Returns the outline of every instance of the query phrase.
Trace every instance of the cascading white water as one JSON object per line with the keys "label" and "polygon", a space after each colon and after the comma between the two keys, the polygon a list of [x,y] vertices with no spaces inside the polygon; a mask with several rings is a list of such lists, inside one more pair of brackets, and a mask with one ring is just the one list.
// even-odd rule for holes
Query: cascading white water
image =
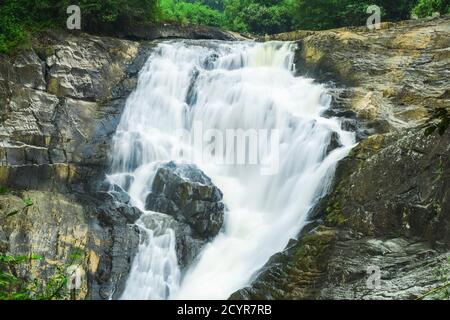
{"label": "cascading white water", "polygon": [[[233,292],[247,285],[255,274],[273,254],[282,250],[291,238],[295,238],[307,219],[307,213],[327,190],[330,185],[336,163],[346,155],[354,144],[354,134],[342,130],[338,119],[320,117],[331,101],[324,87],[308,79],[294,76],[293,67],[294,44],[285,42],[268,42],[170,41],[159,44],[141,72],[137,87],[128,100],[114,139],[112,173],[109,177],[109,182],[120,186],[129,193],[134,204],[142,210],[158,163],[169,160],[195,162],[224,193],[224,201],[228,208],[222,232],[205,248],[196,262],[181,279],[175,252],[175,234],[159,213],[146,212],[137,223],[142,229],[141,243],[121,299],[226,299]],[[264,175],[252,165],[226,165],[204,161],[196,144],[192,143],[191,137],[181,137],[175,132],[181,128],[191,131],[194,122],[202,124],[205,129],[216,129],[223,133],[229,129],[277,129],[280,136],[278,171],[271,175]],[[326,154],[333,132],[337,132],[342,147]]]}

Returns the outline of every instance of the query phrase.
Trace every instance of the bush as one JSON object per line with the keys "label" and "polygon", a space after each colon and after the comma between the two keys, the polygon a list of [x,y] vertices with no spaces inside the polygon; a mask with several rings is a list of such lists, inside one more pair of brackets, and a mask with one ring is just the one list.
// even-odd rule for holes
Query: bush
{"label": "bush", "polygon": [[[88,26],[95,26],[101,24],[108,23],[115,26],[119,26],[124,23],[129,23],[136,24],[153,21],[157,12],[158,0],[79,0],[75,2],[71,0],[65,0],[63,1],[57,1],[64,4],[61,6],[65,9],[70,5],[75,3],[80,7],[82,14],[82,21],[85,21]],[[64,12],[64,17],[68,16]]]}
{"label": "bush", "polygon": [[28,35],[21,24],[17,22],[14,18],[0,14],[0,53],[11,53],[12,50],[20,45],[28,42]]}
{"label": "bush", "polygon": [[426,17],[431,16],[435,13],[437,12],[441,14],[443,14],[450,13],[450,2],[447,0],[419,0],[417,4],[412,11],[415,16],[420,17]]}
{"label": "bush", "polygon": [[82,14],[82,26],[83,30],[95,32],[97,27],[106,25],[118,27],[125,23],[141,23],[154,21],[157,11],[158,0],[81,0],[77,1],[67,0],[4,0],[0,2],[0,53],[10,53],[25,43],[29,42],[29,34],[37,32],[47,28],[65,28],[66,21],[68,16],[66,12],[67,7],[75,3],[80,6]]}
{"label": "bush", "polygon": [[160,9],[161,14],[160,19],[166,21],[175,21],[183,23],[190,23],[194,24],[221,27],[225,25],[225,16],[220,12],[200,3],[180,2],[176,2],[173,0],[161,0]]}
{"label": "bush", "polygon": [[257,34],[270,34],[293,30],[293,1],[289,0],[225,0],[225,15],[227,20],[227,24],[229,28],[236,31],[256,33]]}
{"label": "bush", "polygon": [[408,19],[416,0],[400,0],[396,1],[388,0],[321,0],[314,1],[306,0],[298,0],[295,6],[295,21],[297,29],[306,29],[315,30],[328,29],[347,26],[360,26],[365,24],[368,17],[366,11],[369,6],[374,4],[379,6],[382,12],[382,21],[394,21]]}

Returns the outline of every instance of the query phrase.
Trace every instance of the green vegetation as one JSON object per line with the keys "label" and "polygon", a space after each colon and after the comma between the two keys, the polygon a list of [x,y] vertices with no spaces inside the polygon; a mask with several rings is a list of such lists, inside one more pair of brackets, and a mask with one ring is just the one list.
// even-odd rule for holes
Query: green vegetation
{"label": "green vegetation", "polygon": [[29,257],[23,256],[14,257],[10,255],[0,254],[0,300],[41,300],[62,299],[67,296],[66,289],[67,279],[64,270],[61,268],[57,268],[57,270],[49,280],[44,284],[42,280],[35,278],[28,278],[19,275],[18,269],[22,266],[30,263],[34,260],[42,260],[42,257],[35,255]]}
{"label": "green vegetation", "polygon": [[[68,289],[67,283],[68,281],[68,267],[78,265],[81,261],[83,257],[83,251],[75,246],[69,256],[69,263],[54,266],[51,266],[44,261],[43,257],[37,255],[25,256],[19,256],[15,257],[7,254],[0,254],[0,300],[40,300],[69,299],[71,294]],[[51,275],[45,280],[41,277],[25,276],[23,270],[26,270],[28,265],[34,261],[42,262],[40,268],[43,272]]]}
{"label": "green vegetation", "polygon": [[192,24],[205,25],[209,26],[222,27],[226,25],[225,16],[217,10],[197,2],[192,3],[190,2],[179,2],[175,0],[161,0],[160,3],[159,15],[158,17],[159,21],[170,21],[179,22],[185,24],[191,23]]}
{"label": "green vegetation", "polygon": [[125,23],[140,23],[154,21],[158,11],[158,0],[80,0],[76,1],[66,0],[5,0],[0,2],[0,53],[12,53],[17,49],[21,49],[30,45],[30,34],[35,33],[48,28],[64,28],[68,17],[66,10],[68,6],[75,3],[80,6],[82,14],[82,21],[84,30],[91,31],[95,31],[99,27],[103,25],[120,26]]}
{"label": "green vegetation", "polygon": [[[67,287],[68,275],[67,271],[70,266],[79,265],[85,255],[79,247],[72,247],[68,258],[68,263],[59,265],[50,265],[46,263],[43,257],[33,254],[29,256],[15,256],[1,252],[0,255],[0,300],[39,300],[70,299],[70,293]],[[0,217],[0,222],[6,221],[6,219],[10,219],[18,214],[25,213],[26,209],[33,206],[33,201],[27,198],[23,200],[23,207],[19,210],[15,210]],[[45,281],[42,277],[34,277],[26,273],[29,267],[33,262],[40,263],[40,268],[43,274],[51,274]],[[0,186],[0,196],[11,192],[7,187]]]}
{"label": "green vegetation", "polygon": [[184,24],[196,24],[213,26],[236,31],[258,34],[270,34],[300,29],[318,30],[346,26],[363,25],[369,15],[365,12],[369,6],[375,4],[382,9],[382,21],[393,21],[407,19],[413,14],[419,17],[431,16],[435,13],[445,14],[450,12],[450,2],[446,0],[400,0],[396,1],[386,0],[101,0],[80,0],[76,1],[62,0],[5,0],[0,3],[0,53],[12,53],[17,49],[30,47],[30,35],[47,28],[64,28],[67,17],[66,8],[73,3],[81,7],[83,30],[93,32],[107,28],[119,28],[125,24],[176,22]]}
{"label": "green vegetation", "polygon": [[326,223],[332,226],[336,226],[340,225],[344,223],[348,220],[345,216],[342,211],[341,205],[339,202],[335,202],[326,208],[327,217],[326,215]]}
{"label": "green vegetation", "polygon": [[161,0],[162,15],[160,15],[161,20],[169,20],[187,23],[197,23],[221,27],[232,30],[260,34],[270,34],[300,29],[318,30],[348,26],[364,25],[369,15],[365,12],[370,5],[378,5],[381,9],[382,21],[395,21],[409,19],[412,14],[422,17],[430,16],[437,12],[441,14],[450,13],[450,2],[446,0],[399,0],[395,1],[389,0]]}
{"label": "green vegetation", "polygon": [[366,13],[368,7],[372,5],[377,5],[380,7],[383,21],[392,21],[408,19],[416,1],[417,0],[400,0],[396,1],[386,0],[320,0],[316,1],[302,0],[298,0],[294,6],[295,10],[294,18],[296,27],[300,29],[309,29],[313,30],[334,28],[346,26],[353,26],[364,25],[369,14]]}
{"label": "green vegetation", "polygon": [[224,12],[229,28],[238,31],[249,32],[259,34],[267,34],[293,30],[295,25],[293,23],[294,13],[293,9],[295,4],[295,0],[225,0],[225,8]]}
{"label": "green vegetation", "polygon": [[419,0],[416,5],[413,9],[413,14],[414,14],[418,17],[426,17],[431,16],[436,13],[436,12],[441,14],[450,13],[450,1],[446,0]]}

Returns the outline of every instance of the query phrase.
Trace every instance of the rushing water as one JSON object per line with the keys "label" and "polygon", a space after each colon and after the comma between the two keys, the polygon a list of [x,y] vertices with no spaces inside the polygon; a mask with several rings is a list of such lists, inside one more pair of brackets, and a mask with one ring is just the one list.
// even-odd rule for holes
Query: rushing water
{"label": "rushing water", "polygon": [[[112,172],[109,178],[110,182],[119,185],[129,193],[134,204],[143,210],[157,164],[169,160],[195,162],[224,193],[224,201],[228,208],[221,233],[205,247],[197,262],[182,276],[178,267],[175,251],[175,234],[161,214],[146,211],[138,222],[142,232],[139,250],[134,260],[122,299],[226,299],[233,292],[249,284],[252,278],[274,253],[281,251],[298,233],[306,221],[308,212],[327,190],[333,176],[336,163],[348,153],[354,143],[354,134],[341,130],[339,119],[325,119],[320,115],[329,107],[330,99],[324,87],[308,79],[294,76],[293,64],[294,44],[278,42],[259,43],[247,42],[191,41],[172,41],[159,44],[140,73],[138,85],[128,100],[114,139]],[[198,144],[193,144],[191,139],[176,134],[177,129],[193,130],[193,123],[201,123],[203,127],[224,132],[228,129],[274,129],[279,131],[279,166],[276,174],[265,175],[253,165],[224,165],[198,157]],[[343,146],[327,154],[333,132],[337,133]]]}

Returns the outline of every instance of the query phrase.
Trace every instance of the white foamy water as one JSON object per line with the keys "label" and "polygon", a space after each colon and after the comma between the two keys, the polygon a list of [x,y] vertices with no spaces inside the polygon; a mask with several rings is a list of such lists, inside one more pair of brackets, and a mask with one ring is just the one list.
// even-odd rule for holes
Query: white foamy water
{"label": "white foamy water", "polygon": [[[228,208],[222,230],[216,238],[206,246],[195,264],[181,277],[177,262],[174,232],[159,213],[148,212],[138,221],[142,234],[138,253],[134,260],[122,299],[226,299],[235,291],[249,284],[253,277],[272,255],[284,249],[290,239],[295,238],[306,221],[308,212],[329,187],[338,161],[346,155],[354,144],[354,134],[340,130],[339,120],[322,118],[321,113],[329,107],[330,99],[324,87],[302,77],[294,77],[293,66],[294,44],[278,42],[259,43],[247,42],[191,41],[172,41],[159,44],[141,72],[137,87],[128,100],[114,139],[112,173],[109,180],[125,189],[131,197],[134,204],[143,210],[158,163],[173,160],[181,162],[195,162],[224,193],[224,202]],[[175,134],[178,129],[192,130],[193,123],[201,123],[203,127],[224,132],[228,129],[276,129],[280,132],[279,169],[275,175],[262,175],[256,165],[222,165],[203,161],[191,140]],[[337,133],[343,146],[326,155],[333,132]]]}

